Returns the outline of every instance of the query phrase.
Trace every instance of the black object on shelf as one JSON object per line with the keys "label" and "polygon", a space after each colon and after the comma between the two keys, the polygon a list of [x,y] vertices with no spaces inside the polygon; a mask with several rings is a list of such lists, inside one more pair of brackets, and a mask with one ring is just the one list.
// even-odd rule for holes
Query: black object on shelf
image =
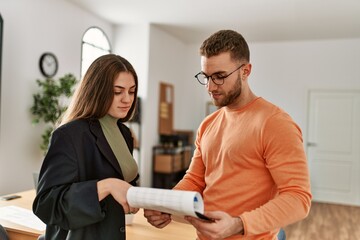
{"label": "black object on shelf", "polygon": [[174,134],[172,135],[160,135],[160,143],[163,145],[169,146],[178,147],[189,145],[191,144],[188,140],[188,135],[184,134]]}

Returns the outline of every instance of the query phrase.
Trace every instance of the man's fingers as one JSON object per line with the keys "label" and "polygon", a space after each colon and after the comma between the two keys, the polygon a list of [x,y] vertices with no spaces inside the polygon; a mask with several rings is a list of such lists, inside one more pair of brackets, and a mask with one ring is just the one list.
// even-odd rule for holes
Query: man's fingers
{"label": "man's fingers", "polygon": [[172,219],[170,219],[166,220],[166,221],[162,223],[157,225],[158,228],[163,228],[169,224],[171,220]]}
{"label": "man's fingers", "polygon": [[171,219],[166,219],[152,220],[148,219],[148,222],[152,225],[158,228],[162,228],[164,227],[170,223]]}
{"label": "man's fingers", "polygon": [[158,228],[162,228],[169,224],[171,221],[171,215],[166,213],[164,213],[157,211],[152,210],[144,209],[144,216],[150,224]]}
{"label": "man's fingers", "polygon": [[160,216],[160,215],[164,214],[163,213],[159,211],[151,210],[144,209],[144,217],[147,217],[145,218],[150,217],[156,215]]}

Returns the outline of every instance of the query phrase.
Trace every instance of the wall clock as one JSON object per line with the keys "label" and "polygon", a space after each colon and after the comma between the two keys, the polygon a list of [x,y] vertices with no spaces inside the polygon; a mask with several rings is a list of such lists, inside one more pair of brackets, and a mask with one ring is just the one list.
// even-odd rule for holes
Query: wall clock
{"label": "wall clock", "polygon": [[53,77],[56,73],[58,69],[58,62],[56,57],[54,54],[49,52],[46,52],[42,54],[39,61],[39,65],[41,73],[46,77]]}

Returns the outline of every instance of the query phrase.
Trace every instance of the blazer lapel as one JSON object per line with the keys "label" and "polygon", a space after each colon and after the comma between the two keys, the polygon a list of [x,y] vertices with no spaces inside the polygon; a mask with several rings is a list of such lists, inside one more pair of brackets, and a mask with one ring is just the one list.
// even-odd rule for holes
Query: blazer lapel
{"label": "blazer lapel", "polygon": [[90,119],[89,122],[90,130],[96,137],[96,143],[100,151],[121,176],[121,179],[124,179],[120,166],[113,152],[104,135],[99,121],[95,119]]}

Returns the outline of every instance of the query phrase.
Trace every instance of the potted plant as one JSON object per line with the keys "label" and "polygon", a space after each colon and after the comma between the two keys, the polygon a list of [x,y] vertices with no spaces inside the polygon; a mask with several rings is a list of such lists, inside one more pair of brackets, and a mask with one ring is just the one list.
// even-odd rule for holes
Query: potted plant
{"label": "potted plant", "polygon": [[47,78],[43,80],[36,79],[38,85],[41,89],[41,91],[33,95],[33,104],[30,110],[33,116],[32,124],[37,124],[42,121],[48,126],[44,131],[42,135],[42,142],[40,148],[45,154],[47,151],[51,134],[54,129],[58,119],[63,113],[67,107],[67,102],[68,98],[72,96],[74,89],[73,89],[77,81],[77,80],[73,74],[67,74],[57,80],[51,78]]}

